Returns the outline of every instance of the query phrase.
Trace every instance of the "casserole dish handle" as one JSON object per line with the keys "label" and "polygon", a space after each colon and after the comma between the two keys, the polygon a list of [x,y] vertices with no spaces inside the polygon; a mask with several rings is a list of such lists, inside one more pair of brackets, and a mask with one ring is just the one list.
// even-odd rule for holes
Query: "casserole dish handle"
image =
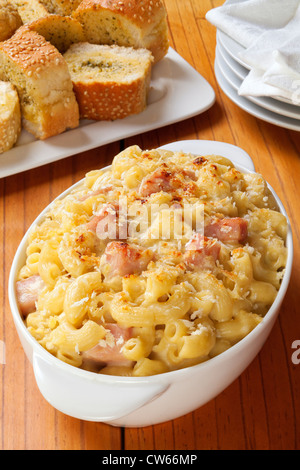
{"label": "casserole dish handle", "polygon": [[108,422],[121,418],[138,409],[161,395],[169,386],[160,379],[146,378],[132,378],[107,376],[81,370],[64,363],[54,363],[38,354],[34,353],[32,362],[36,381],[39,389],[43,396],[53,407],[67,415],[80,419],[89,421]]}

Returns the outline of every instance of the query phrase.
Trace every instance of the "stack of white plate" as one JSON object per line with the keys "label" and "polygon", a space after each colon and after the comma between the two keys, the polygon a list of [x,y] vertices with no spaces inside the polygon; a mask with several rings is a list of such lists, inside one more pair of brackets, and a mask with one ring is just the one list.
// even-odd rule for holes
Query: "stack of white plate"
{"label": "stack of white plate", "polygon": [[217,30],[217,41],[215,63],[215,75],[220,87],[227,96],[238,106],[250,114],[267,122],[292,130],[300,131],[300,107],[291,102],[285,101],[281,98],[241,96],[237,93],[242,82],[249,72],[248,66],[242,62],[238,54],[244,47],[222,32]]}

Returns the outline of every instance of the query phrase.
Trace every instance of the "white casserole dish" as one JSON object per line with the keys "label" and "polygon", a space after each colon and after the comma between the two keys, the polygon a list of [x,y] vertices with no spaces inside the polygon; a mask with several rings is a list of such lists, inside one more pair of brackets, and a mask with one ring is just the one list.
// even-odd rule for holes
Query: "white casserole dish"
{"label": "white casserole dish", "polygon": [[[138,427],[160,423],[179,417],[196,409],[215,397],[234,381],[252,361],[258,353],[269,335],[277,317],[290,280],[293,257],[293,244],[291,227],[288,220],[288,232],[287,239],[288,255],[285,273],[275,301],[263,320],[251,333],[238,343],[218,356],[196,366],[148,377],[122,377],[97,374],[79,369],[63,362],[50,354],[31,336],[24,323],[19,312],[15,290],[15,283],[18,271],[24,263],[29,229],[22,240],[13,261],[9,279],[9,300],[14,322],[25,353],[32,364],[37,384],[44,398],[56,409],[68,415],[83,420],[103,422],[116,426]],[[238,169],[244,172],[253,172],[254,166],[250,156],[238,147],[220,142],[194,140],[177,142],[161,147],[172,151],[181,150],[199,155],[218,154],[230,159]],[[285,209],[273,189],[268,185],[277,202],[280,212],[288,218]],[[49,205],[32,224],[40,224],[48,210]],[[81,180],[59,196],[59,200],[83,182]]]}

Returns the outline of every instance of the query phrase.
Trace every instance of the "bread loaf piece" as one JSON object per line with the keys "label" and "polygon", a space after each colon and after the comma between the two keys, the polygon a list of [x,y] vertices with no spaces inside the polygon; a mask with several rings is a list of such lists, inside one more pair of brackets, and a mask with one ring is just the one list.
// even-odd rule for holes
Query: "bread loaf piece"
{"label": "bread loaf piece", "polygon": [[79,114],[78,107],[73,90],[70,76],[66,62],[57,49],[36,32],[28,30],[26,26],[22,26],[11,38],[0,44],[0,79],[11,82],[17,89],[20,101],[23,127],[37,138],[44,139],[62,132],[69,128],[73,128],[79,126]]}
{"label": "bread loaf piece", "polygon": [[0,154],[8,150],[13,147],[17,140],[21,131],[21,118],[19,100],[17,92],[13,85],[7,82],[0,81]]}
{"label": "bread loaf piece", "polygon": [[41,17],[45,16],[49,13],[43,5],[39,0],[11,0],[11,3],[16,7],[21,18],[24,24],[31,21],[35,20]]}
{"label": "bread loaf piece", "polygon": [[40,0],[43,4],[49,13],[57,14],[62,15],[69,15],[71,14],[73,10],[75,10],[80,3],[81,0]]}
{"label": "bread loaf piece", "polygon": [[69,16],[63,16],[54,14],[50,14],[47,16],[26,24],[27,28],[41,35],[62,53],[64,53],[73,43],[84,42],[85,38],[82,25],[76,19]]}
{"label": "bread loaf piece", "polygon": [[6,0],[0,0],[0,41],[3,41],[11,37],[18,28],[22,25],[22,21],[20,16],[15,6]]}
{"label": "bread loaf piece", "polygon": [[73,44],[64,56],[68,65],[80,111],[80,117],[95,120],[112,120],[121,119],[132,114],[137,114],[144,110],[147,104],[147,97],[151,76],[151,67],[153,59],[150,51],[143,49],[136,49],[118,46],[98,45],[87,43]]}
{"label": "bread loaf piece", "polygon": [[161,0],[83,0],[77,9],[73,12],[73,16],[81,22],[88,42],[96,44],[116,44],[120,46],[130,46],[136,48],[145,48],[151,51],[156,62],[163,58],[167,52],[169,47],[166,15],[166,11]]}

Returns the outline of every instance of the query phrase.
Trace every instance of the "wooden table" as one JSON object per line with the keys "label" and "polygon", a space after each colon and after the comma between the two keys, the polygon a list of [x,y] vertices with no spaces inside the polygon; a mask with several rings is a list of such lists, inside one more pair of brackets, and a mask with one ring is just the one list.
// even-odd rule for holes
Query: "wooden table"
{"label": "wooden table", "polygon": [[[1,228],[0,239],[1,253],[0,288],[3,315],[0,322],[0,341],[5,344],[6,362],[0,366],[1,419],[0,449],[94,450],[141,449],[147,450],[256,449],[300,449],[300,366],[292,362],[292,342],[300,339],[300,255],[299,250],[300,228],[300,182],[300,134],[258,120],[240,109],[228,99],[220,89],[214,76],[215,28],[205,20],[207,10],[224,3],[220,0],[165,0],[169,21],[171,46],[206,78],[216,92],[216,102],[211,109],[191,119],[99,148],[35,169],[0,180],[0,218]],[[127,429],[112,427],[106,424],[86,422],[68,417],[52,408],[44,399],[37,388],[31,366],[25,356],[14,327],[7,295],[8,278],[13,256],[25,231],[40,212],[50,201],[73,183],[82,178],[87,171],[107,165],[123,146],[137,144],[144,148],[153,148],[173,141],[185,139],[204,139],[228,142],[241,147],[252,156],[257,171],[263,174],[284,202],[293,227],[295,256],[291,282],[276,325],[259,355],[239,378],[215,399],[196,411],[171,422],[138,429]]]}

